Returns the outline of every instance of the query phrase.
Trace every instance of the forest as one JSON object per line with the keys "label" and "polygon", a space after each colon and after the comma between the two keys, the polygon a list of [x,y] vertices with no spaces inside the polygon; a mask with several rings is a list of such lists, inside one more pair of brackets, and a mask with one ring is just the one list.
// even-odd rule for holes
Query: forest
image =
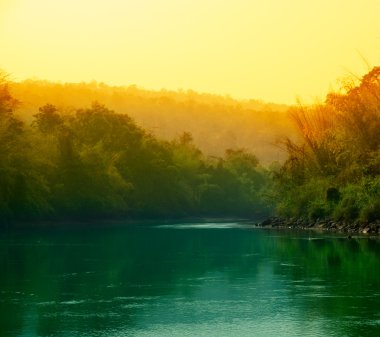
{"label": "forest", "polygon": [[25,221],[64,219],[134,218],[223,217],[228,216],[254,218],[277,214],[287,217],[328,218],[350,221],[372,221],[380,218],[380,67],[376,67],[359,80],[347,82],[340,92],[330,93],[323,104],[289,107],[255,101],[237,101],[231,98],[192,92],[147,91],[133,87],[110,87],[104,84],[61,84],[38,81],[12,82],[3,74],[0,80],[0,220],[2,224]]}
{"label": "forest", "polygon": [[170,141],[159,139],[150,132],[140,127],[126,114],[117,113],[96,102],[86,107],[67,112],[50,103],[43,104],[28,123],[15,115],[22,102],[10,95],[10,83],[3,77],[0,89],[0,187],[0,218],[3,223],[48,219],[85,219],[122,217],[147,218],[198,216],[248,216],[267,213],[269,209],[262,200],[261,193],[269,181],[266,169],[260,166],[256,155],[242,149],[227,149],[223,158],[206,156],[194,145],[192,135],[186,131]]}
{"label": "forest", "polygon": [[91,106],[94,101],[102,103],[109,109],[122,114],[126,114],[132,118],[136,124],[161,139],[170,141],[178,137],[184,132],[191,133],[195,145],[207,156],[223,156],[226,149],[235,149],[244,148],[256,155],[262,164],[266,165],[272,162],[286,159],[286,152],[275,146],[278,139],[287,136],[295,140],[295,128],[287,116],[289,106],[262,102],[257,100],[237,100],[227,96],[220,96],[195,92],[191,90],[167,91],[169,90],[152,91],[141,89],[133,85],[126,87],[116,87],[93,81],[89,83],[56,83],[45,81],[28,80],[21,82],[14,82],[10,83],[11,94],[22,103],[15,112],[20,119],[29,124],[40,107],[48,103],[55,105],[61,113],[72,114],[78,109]]}
{"label": "forest", "polygon": [[375,67],[361,78],[347,81],[340,92],[328,94],[324,103],[311,106],[299,106],[290,109],[289,114],[301,137],[300,141],[295,142],[290,139],[283,139],[283,146],[287,149],[288,157],[280,170],[274,173],[272,192],[272,199],[276,205],[277,213],[287,217],[302,217],[310,219],[318,219],[329,218],[349,222],[357,221],[368,222],[380,219],[380,67]]}

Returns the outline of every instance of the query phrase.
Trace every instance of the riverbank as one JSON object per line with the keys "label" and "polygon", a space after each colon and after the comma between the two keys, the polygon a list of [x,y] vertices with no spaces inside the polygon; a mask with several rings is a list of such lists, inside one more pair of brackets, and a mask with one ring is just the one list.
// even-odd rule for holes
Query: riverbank
{"label": "riverbank", "polygon": [[367,222],[353,221],[355,222],[338,221],[330,219],[324,219],[310,220],[303,218],[291,218],[271,217],[258,224],[259,227],[266,228],[291,229],[306,229],[308,230],[313,229],[326,231],[347,233],[348,235],[353,234],[361,234],[380,235],[380,219],[371,222]]}
{"label": "riverbank", "polygon": [[156,225],[196,223],[221,223],[232,222],[247,223],[251,224],[256,222],[263,217],[248,218],[234,217],[226,217],[174,217],[170,218],[166,217],[148,218],[130,218],[126,217],[81,219],[62,219],[50,220],[28,221],[19,221],[6,224],[0,227],[0,231],[13,229],[17,230],[30,229],[67,229],[71,228],[86,229],[94,229],[108,227],[120,227],[142,225],[148,225],[152,226]]}
{"label": "riverbank", "polygon": [[182,223],[214,223],[235,222],[253,224],[257,227],[267,229],[308,230],[315,230],[353,234],[357,234],[380,235],[380,219],[370,222],[358,222],[360,221],[350,222],[338,221],[330,219],[325,219],[309,220],[305,218],[285,218],[273,216],[261,221],[253,218],[221,217],[193,217],[171,218],[158,218],[154,219],[150,218],[115,218],[103,219],[61,220],[22,222],[17,222],[3,227],[3,229],[64,229],[71,228],[86,229],[84,228],[92,229],[108,227],[119,227],[135,225],[156,225]]}

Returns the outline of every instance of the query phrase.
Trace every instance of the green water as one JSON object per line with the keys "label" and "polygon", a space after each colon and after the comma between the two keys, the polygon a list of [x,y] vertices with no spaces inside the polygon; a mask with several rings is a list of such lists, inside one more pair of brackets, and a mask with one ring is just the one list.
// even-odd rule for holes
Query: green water
{"label": "green water", "polygon": [[146,225],[89,229],[65,229],[20,231],[0,234],[0,336],[180,336],[380,336],[380,240],[360,237],[349,240],[342,235],[335,236],[313,233],[290,233],[254,229],[248,225],[231,224],[185,224],[154,226]]}

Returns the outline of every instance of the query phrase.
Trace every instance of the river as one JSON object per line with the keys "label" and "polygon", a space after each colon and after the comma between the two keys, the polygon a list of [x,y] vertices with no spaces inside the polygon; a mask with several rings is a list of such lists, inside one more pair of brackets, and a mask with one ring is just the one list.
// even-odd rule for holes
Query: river
{"label": "river", "polygon": [[195,223],[159,224],[154,225],[96,226],[21,230],[0,233],[0,336],[88,337],[99,336],[308,336],[380,336],[380,239],[360,237],[348,239],[342,234],[335,235],[312,232],[292,232],[258,229],[243,223]]}

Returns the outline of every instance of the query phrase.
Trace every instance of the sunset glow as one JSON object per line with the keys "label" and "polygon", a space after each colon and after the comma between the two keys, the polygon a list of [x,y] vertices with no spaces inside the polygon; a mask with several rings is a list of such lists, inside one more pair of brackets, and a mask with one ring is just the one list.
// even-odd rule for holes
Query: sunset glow
{"label": "sunset glow", "polygon": [[353,1],[323,0],[312,2],[297,0],[246,1],[186,0],[91,0],[2,0],[0,4],[0,28],[1,56],[0,67],[10,74],[13,79],[20,80],[33,77],[61,82],[99,81],[114,85],[127,85],[134,84],[149,89],[190,89],[248,99],[252,98],[281,103],[294,103],[297,96],[307,102],[317,97],[323,98],[329,89],[336,87],[336,80],[352,72],[361,76],[368,70],[364,58],[373,66],[380,62],[380,28],[378,16],[380,12],[380,2],[376,0]]}

